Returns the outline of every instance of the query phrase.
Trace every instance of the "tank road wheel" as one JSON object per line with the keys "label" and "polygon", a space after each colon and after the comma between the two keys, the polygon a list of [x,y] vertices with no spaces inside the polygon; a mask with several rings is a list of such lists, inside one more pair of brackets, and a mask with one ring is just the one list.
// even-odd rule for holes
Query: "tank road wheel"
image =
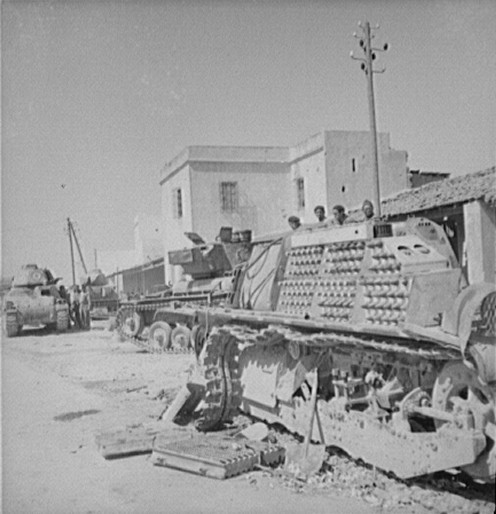
{"label": "tank road wheel", "polygon": [[6,333],[7,337],[14,337],[18,335],[20,331],[20,326],[17,319],[17,314],[15,313],[7,313],[6,318]]}
{"label": "tank road wheel", "polygon": [[193,327],[191,334],[191,344],[195,352],[197,358],[199,357],[205,343],[206,337],[206,331],[204,326],[197,325]]}
{"label": "tank road wheel", "polygon": [[56,319],[55,330],[58,332],[66,332],[69,326],[69,315],[68,311],[69,310],[63,309],[56,311]]}
{"label": "tank road wheel", "polygon": [[[488,482],[494,482],[496,474],[496,450],[495,441],[496,433],[495,404],[496,396],[494,387],[483,384],[475,371],[468,367],[461,361],[454,361],[446,364],[437,378],[433,389],[432,400],[433,407],[448,412],[466,412],[469,416],[471,428],[482,431],[486,436],[487,446],[474,463],[461,468],[473,478]],[[441,426],[446,422],[439,420],[435,420],[436,428]]]}
{"label": "tank road wheel", "polygon": [[172,330],[171,337],[171,347],[175,349],[181,349],[186,350],[190,347],[191,341],[191,330],[187,327],[183,325],[178,325]]}
{"label": "tank road wheel", "polygon": [[163,321],[155,321],[151,326],[149,331],[148,340],[152,348],[156,350],[164,350],[170,347],[171,341],[171,335],[172,329],[169,324]]}
{"label": "tank road wheel", "polygon": [[144,321],[140,313],[136,312],[133,307],[123,307],[117,312],[116,320],[118,332],[123,339],[127,339],[137,337],[140,335],[144,328]]}

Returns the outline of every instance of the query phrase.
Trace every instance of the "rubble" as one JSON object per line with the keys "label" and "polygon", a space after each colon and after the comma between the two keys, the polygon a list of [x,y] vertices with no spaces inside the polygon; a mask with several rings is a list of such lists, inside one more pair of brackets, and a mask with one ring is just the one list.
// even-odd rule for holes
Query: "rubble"
{"label": "rubble", "polygon": [[[270,488],[279,486],[298,494],[324,494],[334,496],[350,495],[386,512],[394,512],[401,508],[403,512],[422,512],[463,514],[468,513],[489,514],[494,512],[494,488],[490,486],[464,483],[460,476],[441,473],[419,479],[401,480],[348,457],[344,452],[332,447],[326,448],[324,461],[320,470],[308,476],[298,470],[289,470],[284,465],[287,448],[303,448],[302,438],[280,429],[258,422],[244,415],[234,417],[233,424],[218,432],[203,434],[196,431],[191,423],[182,426],[162,419],[151,423],[119,429],[97,435],[96,442],[101,455],[107,459],[127,457],[134,455],[151,454],[151,462],[155,465],[190,472],[211,478],[222,479],[233,478],[244,474],[248,482],[256,488],[264,481],[270,481]],[[189,409],[189,421],[194,420],[194,412]],[[174,399],[165,413],[173,406]],[[310,448],[323,446],[313,444]]]}

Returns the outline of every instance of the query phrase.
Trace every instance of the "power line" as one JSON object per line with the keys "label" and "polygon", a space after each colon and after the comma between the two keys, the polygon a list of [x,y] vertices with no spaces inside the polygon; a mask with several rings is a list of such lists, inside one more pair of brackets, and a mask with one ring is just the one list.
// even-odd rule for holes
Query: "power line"
{"label": "power line", "polygon": [[[359,45],[363,51],[366,57],[356,57],[352,51],[350,55],[352,59],[361,61],[361,68],[365,73],[367,77],[370,126],[373,159],[374,175],[373,185],[374,191],[374,198],[376,205],[377,215],[381,216],[380,184],[379,177],[378,150],[377,139],[376,118],[374,94],[373,73],[385,73],[385,67],[378,70],[373,70],[373,62],[377,56],[377,52],[387,51],[389,47],[388,43],[385,43],[382,48],[372,47],[372,39],[375,37],[368,21],[363,24],[358,21],[358,26],[362,29],[363,35],[359,36],[356,32],[352,35],[359,40]],[[378,25],[373,29],[380,29]]]}

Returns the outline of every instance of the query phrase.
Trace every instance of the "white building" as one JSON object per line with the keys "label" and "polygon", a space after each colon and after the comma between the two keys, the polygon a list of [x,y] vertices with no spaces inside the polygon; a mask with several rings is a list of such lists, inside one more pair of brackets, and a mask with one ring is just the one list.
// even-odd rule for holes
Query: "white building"
{"label": "white building", "polygon": [[163,251],[164,251],[162,231],[163,226],[161,217],[142,213],[135,216],[133,225],[134,247],[130,249],[98,252],[98,266],[106,276],[112,276],[115,285],[119,291],[124,290],[123,277],[123,272],[137,266],[150,265],[164,256]]}
{"label": "white building", "polygon": [[[163,243],[166,266],[166,281],[175,281],[174,271],[167,263],[167,252],[191,245],[184,232],[196,232],[207,241],[213,241],[222,226],[230,226],[237,230],[251,229],[256,235],[288,229],[287,218],[295,213],[305,222],[315,222],[313,210],[316,205],[324,205],[328,211],[338,202],[349,208],[357,206],[371,194],[373,178],[370,137],[369,132],[335,131],[324,131],[292,147],[233,147],[189,146],[164,167],[160,179],[162,203]],[[383,179],[381,185],[385,195],[404,189],[408,184],[407,153],[389,148],[389,134],[379,134],[379,161]]]}
{"label": "white building", "polygon": [[[315,221],[313,210],[316,205],[323,205],[329,214],[335,204],[341,204],[347,209],[352,209],[361,205],[364,199],[374,200],[373,193],[374,172],[370,149],[370,132],[346,131],[324,131],[289,149],[290,159],[290,177],[292,185],[293,212],[307,222]],[[407,152],[392,150],[389,145],[389,134],[381,133],[378,137],[378,141],[381,197],[385,197],[408,187]]]}
{"label": "white building", "polygon": [[160,258],[164,256],[163,251],[162,221],[161,216],[156,216],[145,214],[140,214],[135,217],[134,224],[134,240],[135,264],[143,264]]}

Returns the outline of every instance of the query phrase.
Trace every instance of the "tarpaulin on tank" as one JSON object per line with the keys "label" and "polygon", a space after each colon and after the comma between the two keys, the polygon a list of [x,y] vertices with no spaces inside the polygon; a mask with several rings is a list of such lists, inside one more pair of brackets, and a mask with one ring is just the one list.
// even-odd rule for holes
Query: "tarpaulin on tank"
{"label": "tarpaulin on tank", "polygon": [[240,294],[240,306],[243,308],[266,311],[272,310],[274,302],[273,293],[273,284],[276,278],[276,272],[280,258],[281,246],[281,240],[258,244],[253,247],[252,253],[245,272]]}

